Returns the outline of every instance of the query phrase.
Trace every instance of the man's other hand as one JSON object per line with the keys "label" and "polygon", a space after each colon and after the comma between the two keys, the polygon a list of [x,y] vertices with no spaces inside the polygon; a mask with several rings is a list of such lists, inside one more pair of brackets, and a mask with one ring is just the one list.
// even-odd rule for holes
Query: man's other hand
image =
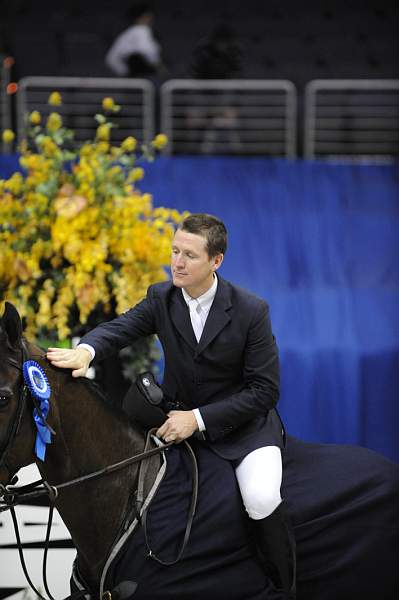
{"label": "man's other hand", "polygon": [[72,369],[72,377],[78,377],[85,376],[90,364],[92,357],[89,351],[84,348],[67,349],[59,348],[48,348],[46,356],[54,367]]}
{"label": "man's other hand", "polygon": [[178,443],[191,436],[198,428],[197,421],[193,412],[194,411],[172,411],[168,413],[168,418],[164,424],[158,429],[156,435],[165,440],[166,443],[173,442]]}

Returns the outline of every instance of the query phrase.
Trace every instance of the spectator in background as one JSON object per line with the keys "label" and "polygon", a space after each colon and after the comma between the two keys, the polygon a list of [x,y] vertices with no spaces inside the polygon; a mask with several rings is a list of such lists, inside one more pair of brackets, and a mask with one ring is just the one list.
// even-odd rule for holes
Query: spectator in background
{"label": "spectator in background", "polygon": [[117,37],[105,57],[105,62],[114,75],[121,77],[156,77],[163,74],[164,68],[161,53],[161,47],[155,36],[153,31],[154,11],[150,4],[145,2],[133,4],[130,10],[129,15],[132,24]]}
{"label": "spectator in background", "polygon": [[[230,91],[207,90],[204,105],[191,107],[187,112],[187,129],[193,131],[198,130],[202,131],[200,146],[200,151],[205,154],[219,153],[223,151],[234,154],[242,153],[242,146],[240,138],[240,125],[239,112],[236,105],[235,93]],[[235,34],[226,23],[219,23],[211,32],[207,38],[201,39],[194,51],[190,70],[192,76],[198,79],[230,79],[240,74],[242,63],[242,51]],[[205,106],[213,93],[214,98],[211,106]]]}
{"label": "spectator in background", "polygon": [[232,78],[240,73],[242,54],[240,46],[233,31],[224,22],[215,27],[208,37],[201,40],[194,50],[191,70],[193,77],[201,79],[219,79]]}

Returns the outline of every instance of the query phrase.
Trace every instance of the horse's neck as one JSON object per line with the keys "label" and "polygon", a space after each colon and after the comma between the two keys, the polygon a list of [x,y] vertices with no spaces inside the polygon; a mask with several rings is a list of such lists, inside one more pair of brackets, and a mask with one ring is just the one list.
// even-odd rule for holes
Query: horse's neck
{"label": "horse's neck", "polygon": [[[54,485],[79,477],[142,451],[144,442],[143,436],[133,429],[125,418],[112,409],[84,383],[72,379],[70,375],[56,374],[56,380],[53,384],[55,399],[54,413],[51,422],[57,433],[48,452],[44,467],[39,467],[50,483]],[[113,543],[127,509],[130,494],[134,487],[137,474],[137,464],[120,471],[62,490],[57,501],[57,507],[70,532],[79,555],[79,562],[86,576],[91,582],[98,581],[98,575]]]}

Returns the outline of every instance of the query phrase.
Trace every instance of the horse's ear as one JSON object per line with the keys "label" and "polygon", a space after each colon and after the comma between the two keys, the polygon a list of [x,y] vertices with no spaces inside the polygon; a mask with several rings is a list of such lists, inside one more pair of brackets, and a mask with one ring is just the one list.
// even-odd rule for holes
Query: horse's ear
{"label": "horse's ear", "polygon": [[5,307],[4,313],[2,319],[2,327],[6,334],[10,343],[13,347],[18,346],[22,337],[22,324],[21,319],[17,310],[12,303],[6,302]]}

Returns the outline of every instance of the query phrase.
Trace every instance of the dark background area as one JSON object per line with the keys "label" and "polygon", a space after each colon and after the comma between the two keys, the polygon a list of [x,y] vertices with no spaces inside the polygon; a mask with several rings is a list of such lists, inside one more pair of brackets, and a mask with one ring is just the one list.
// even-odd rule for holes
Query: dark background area
{"label": "dark background area", "polygon": [[[224,23],[230,26],[235,33],[242,52],[242,69],[237,78],[291,79],[300,90],[307,81],[317,78],[395,78],[399,76],[399,2],[390,0],[354,1],[332,0],[328,2],[282,0],[261,1],[257,0],[155,0],[152,4],[155,10],[155,29],[162,45],[169,78],[190,77],[193,51],[217,24]],[[104,63],[104,56],[116,35],[129,25],[127,11],[132,2],[125,0],[65,0],[32,2],[28,0],[3,0],[0,4],[1,25],[0,34],[0,48],[16,58],[14,78],[30,75],[101,76],[111,75]]]}

